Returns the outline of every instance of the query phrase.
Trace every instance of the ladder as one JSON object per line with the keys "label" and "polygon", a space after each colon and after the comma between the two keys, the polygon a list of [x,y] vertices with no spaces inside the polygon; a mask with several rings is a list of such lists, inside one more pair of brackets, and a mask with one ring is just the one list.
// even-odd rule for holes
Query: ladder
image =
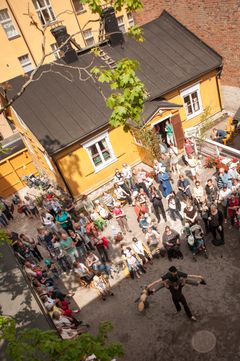
{"label": "ladder", "polygon": [[99,55],[100,57],[106,64],[107,65],[111,68],[115,68],[116,67],[116,63],[115,60],[112,59],[105,51],[100,48],[99,51]]}

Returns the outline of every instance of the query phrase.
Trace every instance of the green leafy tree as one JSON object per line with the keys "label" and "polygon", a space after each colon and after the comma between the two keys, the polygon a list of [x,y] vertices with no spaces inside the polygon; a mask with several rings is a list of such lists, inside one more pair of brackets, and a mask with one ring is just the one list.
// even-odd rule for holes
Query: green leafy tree
{"label": "green leafy tree", "polygon": [[89,355],[95,355],[97,361],[110,361],[115,357],[119,357],[123,356],[123,348],[121,344],[117,342],[109,342],[108,337],[109,332],[111,332],[113,328],[110,322],[102,322],[100,323],[97,336],[94,336],[89,333],[85,333],[72,339],[62,340],[55,331],[43,331],[37,328],[31,329],[17,330],[14,320],[7,316],[2,315],[0,318],[0,340],[3,340],[7,342],[6,352],[12,361],[85,361]]}

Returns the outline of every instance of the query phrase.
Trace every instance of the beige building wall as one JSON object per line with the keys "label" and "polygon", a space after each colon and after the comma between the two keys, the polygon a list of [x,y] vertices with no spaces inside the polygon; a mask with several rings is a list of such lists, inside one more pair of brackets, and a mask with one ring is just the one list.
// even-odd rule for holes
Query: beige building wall
{"label": "beige building wall", "polygon": [[[41,48],[42,40],[42,33],[33,25],[31,25],[31,20],[27,14],[29,11],[40,30],[45,32],[46,38],[46,52],[52,52],[51,44],[57,43],[50,31],[51,28],[61,24],[65,25],[69,34],[76,34],[74,38],[79,45],[83,48],[87,46],[91,41],[91,33],[95,43],[98,42],[99,24],[98,20],[98,15],[93,15],[87,5],[83,5],[83,9],[80,9],[77,13],[75,6],[79,6],[77,0],[0,0],[0,51],[1,55],[0,60],[0,83],[22,74],[32,66],[34,68],[39,62],[42,56]],[[40,20],[34,5],[38,1],[46,5],[47,9],[43,10],[42,14],[51,12],[55,18],[49,26],[44,26]],[[134,24],[128,18],[126,12],[116,13],[117,17],[123,16],[122,20],[126,30]],[[25,65],[25,71],[21,66],[19,58],[27,55],[30,63]],[[51,62],[55,60],[55,56],[52,54],[46,60],[46,62]],[[88,31],[88,40],[84,42],[84,31]],[[28,59],[24,58],[25,64]],[[4,29],[8,29],[8,34]],[[12,33],[8,28],[11,27]]]}

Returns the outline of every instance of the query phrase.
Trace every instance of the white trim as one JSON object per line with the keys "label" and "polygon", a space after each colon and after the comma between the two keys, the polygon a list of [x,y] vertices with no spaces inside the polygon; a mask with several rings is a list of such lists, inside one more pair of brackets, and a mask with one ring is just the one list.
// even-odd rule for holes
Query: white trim
{"label": "white trim", "polygon": [[[201,96],[200,87],[200,83],[197,83],[180,91],[180,96],[182,97],[184,109],[185,111],[187,120],[189,120],[197,116],[202,113],[204,112],[203,108]],[[188,116],[185,108],[184,97],[189,96],[189,98],[191,102],[191,106],[193,110],[194,110],[192,102],[191,94],[195,92],[197,92],[198,99],[199,105],[199,110],[189,115]]]}
{"label": "white trim", "polygon": [[151,124],[151,128],[152,128],[156,125],[169,118],[173,117],[173,114],[169,114],[169,115],[162,118]]}
{"label": "white trim", "polygon": [[[108,132],[105,132],[100,135],[96,136],[98,137],[93,138],[82,144],[83,147],[86,151],[94,168],[95,172],[95,173],[105,168],[117,160],[117,158],[115,155],[110,141]],[[96,146],[99,153],[100,157],[102,161],[100,165],[98,166],[96,166],[92,158],[91,152],[89,148],[97,143],[101,141],[101,140],[105,140],[110,153],[110,157],[106,162],[104,159],[102,155],[102,153],[98,145],[98,143]]]}

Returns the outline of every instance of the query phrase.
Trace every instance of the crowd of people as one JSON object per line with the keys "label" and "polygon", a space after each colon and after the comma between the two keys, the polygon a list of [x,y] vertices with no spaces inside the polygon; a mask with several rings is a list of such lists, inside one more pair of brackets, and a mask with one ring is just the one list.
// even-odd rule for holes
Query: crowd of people
{"label": "crowd of people", "polygon": [[[69,299],[71,293],[63,292],[59,286],[60,274],[74,274],[80,287],[94,287],[103,301],[113,294],[110,283],[116,272],[115,261],[111,257],[111,249],[113,245],[119,245],[122,261],[121,266],[132,279],[141,277],[152,263],[154,258],[183,259],[182,242],[186,242],[196,262],[198,252],[208,257],[205,236],[211,233],[213,245],[218,246],[225,244],[224,223],[230,222],[229,227],[240,229],[240,176],[236,169],[236,163],[230,162],[228,171],[220,168],[217,176],[207,180],[206,185],[201,181],[198,174],[201,163],[195,153],[194,145],[187,139],[185,143],[185,161],[188,165],[191,175],[190,180],[184,173],[185,167],[179,164],[179,157],[177,148],[171,144],[166,152],[162,154],[161,159],[154,159],[153,170],[137,167],[133,169],[128,164],[123,164],[122,169],[116,169],[113,181],[113,188],[94,201],[86,195],[82,197],[80,210],[70,198],[61,197],[49,190],[44,197],[40,208],[32,196],[26,196],[23,201],[16,195],[11,202],[0,200],[0,223],[5,228],[14,217],[14,208],[28,218],[37,218],[41,223],[34,238],[14,232],[9,232],[9,237],[12,241],[12,247],[43,304],[63,338],[73,337],[82,332],[82,325],[73,314],[80,309],[75,310],[70,307]],[[125,210],[130,207],[127,213],[135,215],[139,229],[137,238]],[[111,235],[106,230],[111,223]]]}

